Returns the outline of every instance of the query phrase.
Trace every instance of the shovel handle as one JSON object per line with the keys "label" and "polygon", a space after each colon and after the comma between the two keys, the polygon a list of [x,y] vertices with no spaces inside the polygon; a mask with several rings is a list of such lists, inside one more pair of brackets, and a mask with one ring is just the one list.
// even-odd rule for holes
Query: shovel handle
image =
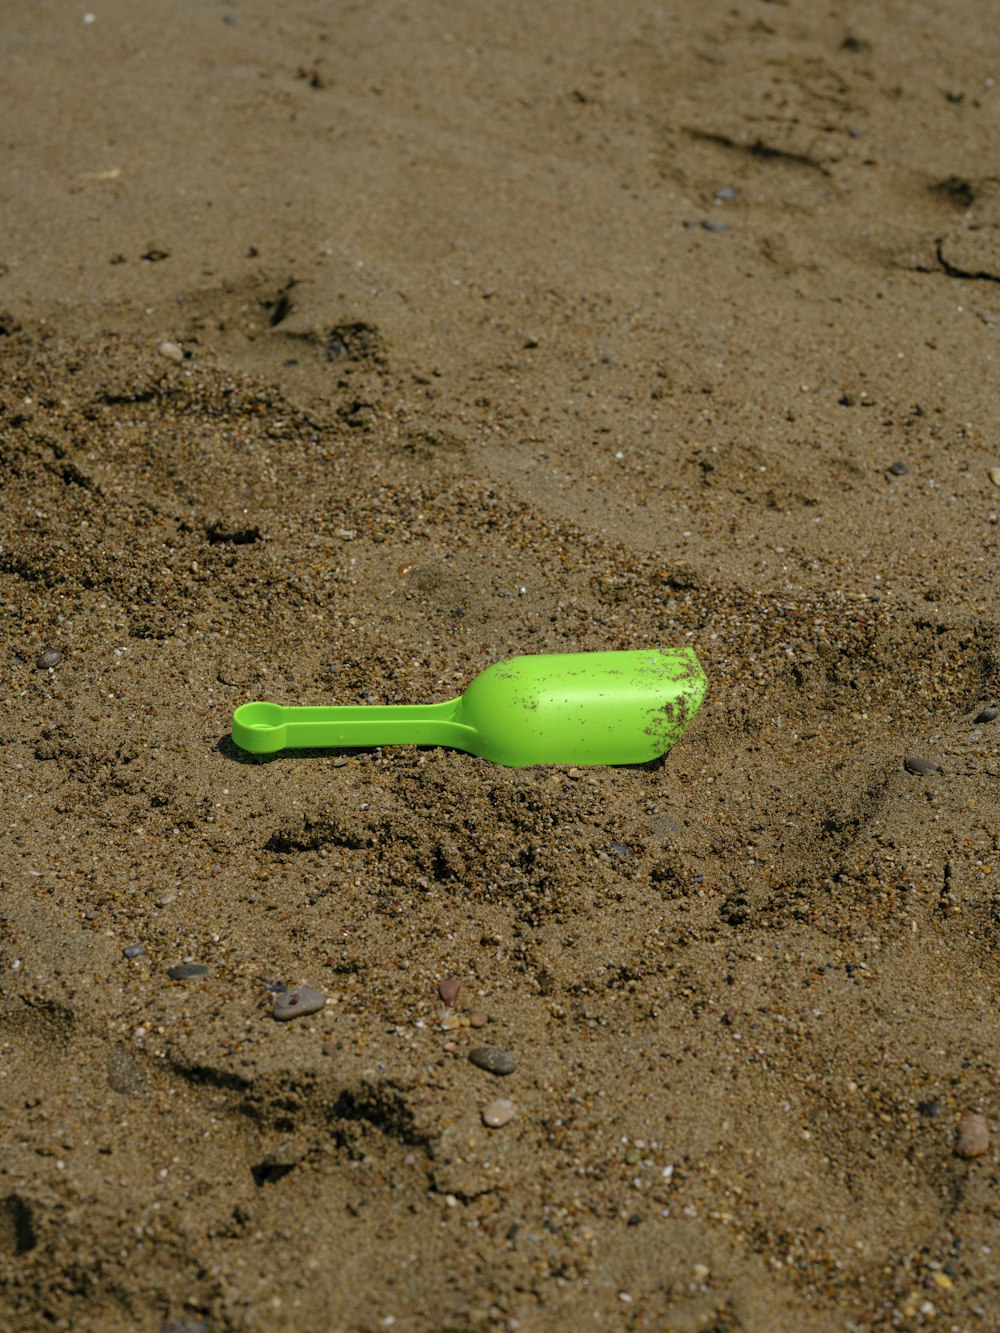
{"label": "shovel handle", "polygon": [[290,706],[260,701],[245,703],[234,711],[232,723],[232,738],[239,747],[253,754],[271,754],[286,749],[346,747],[366,747],[395,744],[446,745],[467,750],[476,736],[475,729],[455,720],[460,698],[430,705]]}

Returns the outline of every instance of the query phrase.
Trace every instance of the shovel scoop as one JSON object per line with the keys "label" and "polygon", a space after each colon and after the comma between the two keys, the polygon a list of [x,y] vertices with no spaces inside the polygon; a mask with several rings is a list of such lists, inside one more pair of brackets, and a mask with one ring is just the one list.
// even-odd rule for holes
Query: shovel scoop
{"label": "shovel scoop", "polygon": [[235,710],[231,734],[237,746],[258,756],[295,748],[368,747],[401,744],[453,747],[510,767],[537,764],[638,764],[660,757],[679,739],[702,702],[707,680],[693,649],[640,650],[518,656],[486,668],[456,699],[425,705],[287,706],[266,702],[248,702]]}

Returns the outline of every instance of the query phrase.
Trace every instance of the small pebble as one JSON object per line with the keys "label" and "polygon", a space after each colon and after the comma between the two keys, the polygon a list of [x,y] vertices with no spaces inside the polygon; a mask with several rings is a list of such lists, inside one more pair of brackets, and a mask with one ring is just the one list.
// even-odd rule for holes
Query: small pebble
{"label": "small pebble", "polygon": [[460,1016],[450,1013],[443,1016],[440,1023],[442,1029],[447,1030],[458,1030],[462,1025],[462,1021]]}
{"label": "small pebble", "polygon": [[890,464],[887,470],[891,475],[900,476],[907,474],[909,470],[908,465],[900,459]]}
{"label": "small pebble", "polygon": [[1000,467],[994,467],[988,470],[990,479],[995,485],[1000,486]]}
{"label": "small pebble", "polygon": [[461,989],[461,983],[459,979],[452,977],[441,981],[438,988],[440,997],[444,1004],[450,1008],[454,1007]]}
{"label": "small pebble", "polygon": [[108,1051],[107,1066],[107,1084],[113,1091],[128,1095],[140,1095],[146,1090],[146,1079],[142,1064],[126,1046],[117,1043]]}
{"label": "small pebble", "polygon": [[469,1060],[478,1067],[499,1076],[505,1076],[510,1074],[516,1069],[516,1061],[514,1056],[508,1052],[496,1047],[489,1046],[473,1048],[469,1053]]}
{"label": "small pebble", "polygon": [[123,956],[128,960],[144,956],[146,951],[142,944],[134,944],[123,948]]}
{"label": "small pebble", "polygon": [[36,668],[41,670],[53,668],[59,664],[63,657],[62,651],[57,648],[52,646],[48,646],[41,651],[36,661]]}
{"label": "small pebble", "polygon": [[941,771],[939,767],[931,761],[915,755],[907,755],[904,760],[904,766],[907,771],[913,774],[920,775],[929,775],[938,773]]}
{"label": "small pebble", "polygon": [[977,724],[984,724],[992,721],[998,716],[998,710],[996,706],[988,706],[979,712],[973,720]]}
{"label": "small pebble", "polygon": [[701,227],[705,230],[714,233],[722,233],[730,230],[729,224],[727,223],[708,218],[701,220]]}
{"label": "small pebble", "polygon": [[988,1151],[990,1134],[986,1116],[980,1113],[967,1112],[959,1122],[956,1146],[956,1153],[963,1158],[973,1158],[985,1155]]}
{"label": "small pebble", "polygon": [[510,1122],[514,1117],[516,1113],[513,1102],[509,1099],[501,1098],[489,1102],[481,1112],[483,1124],[490,1128],[499,1128]]}
{"label": "small pebble", "polygon": [[178,344],[168,341],[164,341],[159,345],[158,350],[161,356],[176,363],[182,363],[184,360],[184,353],[182,349]]}
{"label": "small pebble", "polygon": [[737,189],[731,186],[723,186],[714,194],[714,202],[719,203],[729,201],[736,198],[738,194]]}
{"label": "small pebble", "polygon": [[288,1021],[298,1017],[314,1013],[322,1009],[326,1003],[325,997],[321,992],[306,986],[299,986],[279,994],[276,998],[272,1011],[273,1018],[278,1021]]}
{"label": "small pebble", "polygon": [[176,980],[186,980],[199,978],[205,976],[209,970],[206,965],[195,963],[186,963],[170,967],[167,973],[170,978]]}
{"label": "small pebble", "polygon": [[486,1026],[489,1020],[487,1013],[480,1011],[476,1011],[469,1016],[469,1025],[474,1028],[481,1028]]}

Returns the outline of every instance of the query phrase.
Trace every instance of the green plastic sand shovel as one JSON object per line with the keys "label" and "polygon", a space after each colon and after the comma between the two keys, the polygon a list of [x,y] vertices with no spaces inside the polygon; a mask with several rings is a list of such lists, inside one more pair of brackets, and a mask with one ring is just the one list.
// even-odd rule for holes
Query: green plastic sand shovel
{"label": "green plastic sand shovel", "polygon": [[536,764],[627,764],[647,762],[663,754],[679,739],[702,701],[707,679],[692,648],[669,651],[645,650],[518,656],[483,670],[459,698],[429,705],[287,706],[265,702],[244,703],[233,714],[232,735],[237,745],[254,754],[269,754],[288,748],[365,747],[399,744],[454,747],[508,766]]}

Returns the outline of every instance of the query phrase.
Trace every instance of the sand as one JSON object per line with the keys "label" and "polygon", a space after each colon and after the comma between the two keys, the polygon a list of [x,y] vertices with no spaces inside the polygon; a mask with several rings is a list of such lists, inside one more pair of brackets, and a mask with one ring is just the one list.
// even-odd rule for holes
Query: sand
{"label": "sand", "polygon": [[[4,234],[0,259],[0,813],[0,1324],[15,1330],[712,1330],[997,1329],[998,722],[973,720],[1000,696],[997,360],[1000,312],[1000,32],[984,0],[895,3],[374,4],[58,4],[40,1],[4,16]],[[430,702],[457,695],[486,664],[520,653],[695,646],[710,690],[686,736],[663,760],[636,767],[502,767],[457,751],[404,747],[249,758],[228,737],[238,703]],[[283,1023],[271,1017],[281,986],[321,990],[325,1007]],[[983,1154],[961,1156],[959,1126],[972,1113],[995,1131]],[[492,1074],[467,1059],[481,1045],[513,1055],[513,1074]],[[186,961],[209,969],[185,981],[167,975]]]}

